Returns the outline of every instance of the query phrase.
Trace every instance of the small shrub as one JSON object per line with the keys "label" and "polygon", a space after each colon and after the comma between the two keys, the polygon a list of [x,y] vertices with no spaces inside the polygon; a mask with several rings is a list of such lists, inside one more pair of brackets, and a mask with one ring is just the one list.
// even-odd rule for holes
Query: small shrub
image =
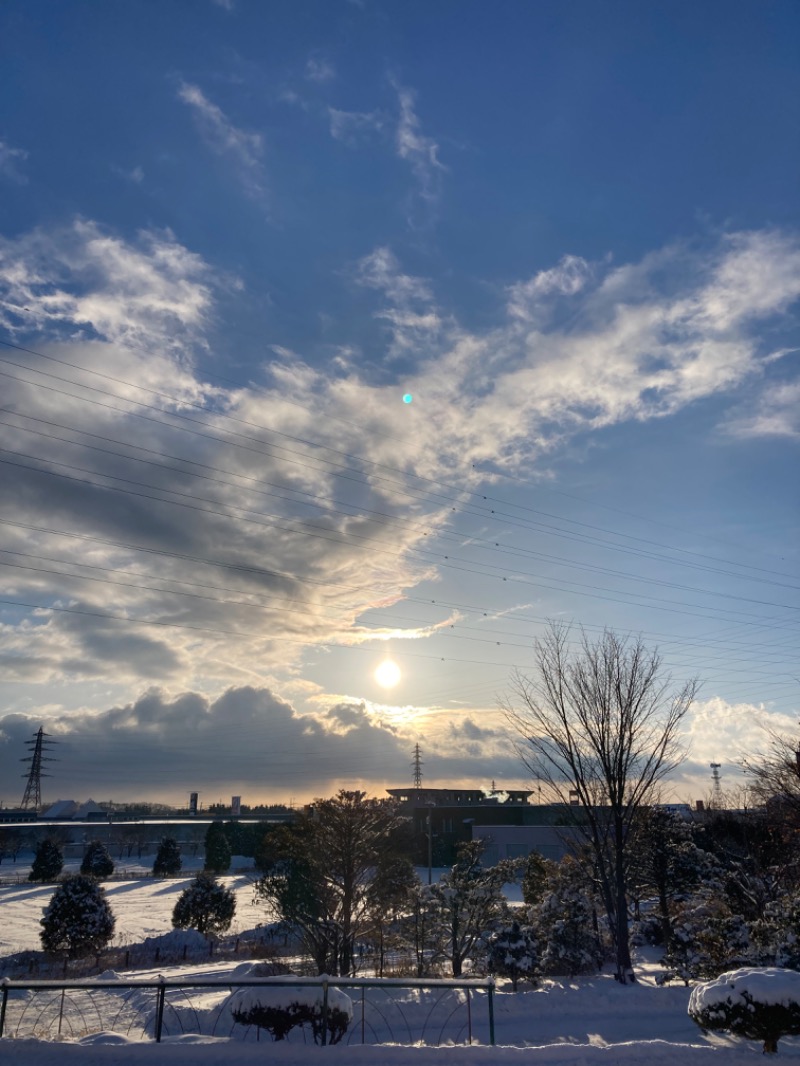
{"label": "small shrub", "polygon": [[[320,986],[292,987],[271,987],[267,986],[249,989],[243,989],[233,994],[229,1003],[232,1016],[237,1023],[244,1025],[254,1025],[269,1032],[275,1041],[283,1040],[293,1028],[309,1025],[315,1042],[321,1044],[324,1029],[323,1020],[323,990]],[[328,988],[326,1043],[331,1045],[339,1042],[346,1033],[352,1018],[352,1000],[338,989]]]}
{"label": "small shrub", "polygon": [[40,921],[42,927],[41,940],[44,950],[51,953],[65,954],[68,958],[80,958],[100,951],[112,938],[115,926],[115,920],[103,889],[94,878],[80,874],[64,879],[55,891]]}
{"label": "small shrub", "polygon": [[795,971],[776,968],[742,969],[725,973],[713,981],[698,985],[692,990],[688,1011],[693,1020],[704,1029],[728,1031],[744,1038],[763,1041],[763,1053],[777,1053],[778,1040],[783,1036],[800,1034],[800,975]]}

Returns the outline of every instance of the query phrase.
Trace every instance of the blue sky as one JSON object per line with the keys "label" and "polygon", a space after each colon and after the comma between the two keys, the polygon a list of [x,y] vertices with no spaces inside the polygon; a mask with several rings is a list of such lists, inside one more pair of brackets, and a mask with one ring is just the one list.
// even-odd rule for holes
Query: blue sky
{"label": "blue sky", "polygon": [[[550,618],[599,634],[605,625],[658,646],[676,682],[698,674],[703,687],[686,725],[687,756],[670,789],[677,800],[707,795],[712,760],[734,788],[740,754],[765,748],[768,728],[792,729],[798,716],[798,555],[800,66],[795,53],[800,20],[795,3],[273,3],[199,0],[182,3],[6,3],[0,13],[0,405],[2,697],[2,803],[15,803],[22,742],[42,724],[60,741],[52,793],[179,800],[186,793],[295,801],[356,783],[373,791],[407,781],[413,744],[422,745],[427,782],[526,783],[498,705]],[[372,672],[388,656],[402,669],[399,685],[381,689]]]}

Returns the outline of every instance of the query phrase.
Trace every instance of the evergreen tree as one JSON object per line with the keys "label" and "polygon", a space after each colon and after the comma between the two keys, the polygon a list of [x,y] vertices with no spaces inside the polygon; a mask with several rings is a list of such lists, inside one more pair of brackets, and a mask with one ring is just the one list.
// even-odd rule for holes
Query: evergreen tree
{"label": "evergreen tree", "polygon": [[485,949],[489,937],[499,922],[505,917],[507,906],[502,886],[515,879],[517,868],[511,860],[504,860],[493,867],[482,867],[481,860],[483,845],[481,841],[472,841],[459,848],[458,860],[450,872],[444,875],[438,883],[426,887],[425,891],[430,899],[434,916],[434,926],[438,941],[438,951],[451,962],[453,978],[461,976],[466,959]]}
{"label": "evergreen tree", "polygon": [[63,868],[63,854],[61,848],[52,840],[46,839],[39,842],[36,846],[35,854],[28,880],[34,882],[46,882],[55,881],[59,876]]}
{"label": "evergreen tree", "polygon": [[208,828],[205,839],[205,869],[213,874],[219,874],[227,872],[230,868],[232,854],[225,828],[221,822],[213,822]]}
{"label": "evergreen tree", "polygon": [[523,900],[529,906],[539,903],[545,892],[548,877],[552,875],[555,865],[552,860],[545,859],[538,851],[532,851],[528,856],[522,878],[521,884]]}
{"label": "evergreen tree", "polygon": [[635,825],[635,845],[631,850],[632,859],[629,874],[631,893],[637,901],[642,893],[654,891],[657,896],[661,930],[660,942],[667,946],[671,937],[671,910],[676,899],[687,895],[706,877],[712,873],[713,857],[696,846],[691,824],[677,814],[664,808],[652,807],[642,811]]}
{"label": "evergreen tree", "polygon": [[668,968],[688,985],[690,980],[714,978],[726,971],[735,969],[748,961],[750,946],[749,930],[743,916],[733,913],[721,895],[718,886],[708,885],[679,908],[673,920],[672,936],[664,961]]}
{"label": "evergreen tree", "polygon": [[537,983],[538,951],[532,930],[526,927],[522,927],[515,921],[510,926],[501,928],[490,939],[488,953],[488,970],[492,974],[508,978],[512,981],[513,990],[516,991],[519,980],[527,980],[533,984]]}
{"label": "evergreen tree", "polygon": [[70,958],[78,958],[101,951],[112,938],[115,926],[115,919],[102,888],[93,877],[81,874],[65,878],[55,891],[40,921],[42,927],[41,940],[44,950],[51,953],[61,953]]}
{"label": "evergreen tree", "polygon": [[234,893],[223,885],[213,876],[207,873],[200,873],[181,894],[174,907],[172,919],[173,928],[195,929],[204,935],[219,934],[228,930],[235,914],[236,902]]}
{"label": "evergreen tree", "polygon": [[751,927],[751,946],[749,954],[751,963],[758,966],[777,967],[785,969],[800,970],[800,897],[794,894],[787,894],[778,900],[767,904],[763,918],[754,922]]}
{"label": "evergreen tree", "polygon": [[572,977],[578,974],[597,971],[602,963],[603,951],[596,925],[596,914],[585,872],[579,863],[569,856],[554,866],[546,882],[546,889],[540,903],[531,909],[530,920],[541,951],[540,966],[542,973]]}
{"label": "evergreen tree", "polygon": [[114,863],[102,841],[96,840],[90,843],[83,858],[80,869],[81,874],[90,876],[100,879],[108,877],[114,872]]}
{"label": "evergreen tree", "polygon": [[180,873],[182,863],[180,849],[176,840],[171,837],[164,837],[160,843],[153,867],[153,877],[164,878],[174,876]]}

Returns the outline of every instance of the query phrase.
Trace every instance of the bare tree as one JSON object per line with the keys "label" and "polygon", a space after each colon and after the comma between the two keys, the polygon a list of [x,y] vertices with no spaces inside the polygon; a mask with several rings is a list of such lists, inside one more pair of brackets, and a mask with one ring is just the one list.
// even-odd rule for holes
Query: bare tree
{"label": "bare tree", "polygon": [[655,801],[660,781],[677,765],[683,754],[679,739],[680,725],[697,693],[697,681],[691,681],[675,690],[657,651],[646,649],[640,640],[622,638],[608,630],[593,644],[582,630],[578,650],[570,650],[570,627],[553,624],[543,639],[535,644],[535,675],[531,678],[518,671],[512,679],[512,693],[503,706],[520,739],[518,747],[524,763],[536,777],[544,779],[562,802],[578,806],[575,822],[591,848],[598,888],[607,913],[616,952],[616,978],[623,983],[635,980],[630,955],[627,884],[632,826],[639,810]]}
{"label": "bare tree", "polygon": [[770,806],[773,812],[780,814],[788,821],[796,825],[800,818],[800,740],[768,729],[769,744],[767,752],[760,756],[747,757],[742,762],[742,766],[749,779],[750,800],[759,805]]}

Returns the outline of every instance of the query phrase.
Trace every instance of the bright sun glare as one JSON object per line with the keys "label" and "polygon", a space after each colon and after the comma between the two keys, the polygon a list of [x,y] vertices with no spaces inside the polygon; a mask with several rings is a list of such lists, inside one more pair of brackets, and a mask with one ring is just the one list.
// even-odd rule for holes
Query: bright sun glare
{"label": "bright sun glare", "polygon": [[374,675],[375,680],[381,687],[388,688],[394,687],[399,681],[401,677],[401,672],[397,664],[392,659],[386,659],[376,669]]}

